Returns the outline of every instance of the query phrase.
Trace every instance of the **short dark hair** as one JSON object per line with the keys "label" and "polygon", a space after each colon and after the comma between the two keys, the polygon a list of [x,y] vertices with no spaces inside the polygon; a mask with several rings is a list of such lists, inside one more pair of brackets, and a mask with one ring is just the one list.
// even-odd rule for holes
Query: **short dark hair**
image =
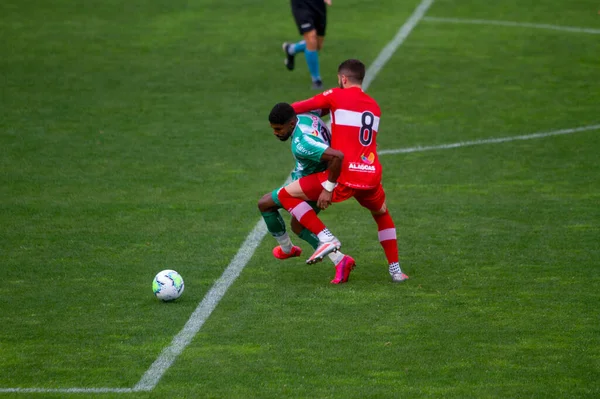
{"label": "short dark hair", "polygon": [[276,104],[272,109],[269,115],[269,122],[275,124],[284,124],[288,122],[293,119],[296,115],[293,107],[288,103],[282,102]]}
{"label": "short dark hair", "polygon": [[350,82],[357,84],[362,84],[366,72],[365,70],[365,66],[360,60],[354,59],[348,59],[340,64],[338,68],[338,74],[345,75]]}

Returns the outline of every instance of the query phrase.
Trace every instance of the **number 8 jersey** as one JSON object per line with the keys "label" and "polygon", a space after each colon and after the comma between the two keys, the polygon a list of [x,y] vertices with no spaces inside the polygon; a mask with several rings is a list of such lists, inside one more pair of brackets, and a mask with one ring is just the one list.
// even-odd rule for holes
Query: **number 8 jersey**
{"label": "number 8 jersey", "polygon": [[378,158],[376,139],[381,113],[380,108],[375,100],[358,87],[352,87],[343,89],[339,88],[330,89],[307,100],[294,103],[292,105],[297,114],[316,109],[329,109],[331,113],[331,147],[344,153],[344,157],[341,174],[337,182],[356,189],[368,189],[376,187],[381,183],[382,168]]}

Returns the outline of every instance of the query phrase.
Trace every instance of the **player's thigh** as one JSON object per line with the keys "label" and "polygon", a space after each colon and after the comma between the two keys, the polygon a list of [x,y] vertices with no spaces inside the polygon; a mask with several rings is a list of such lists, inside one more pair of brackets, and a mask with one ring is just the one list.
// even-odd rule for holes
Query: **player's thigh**
{"label": "player's thigh", "polygon": [[317,51],[319,48],[318,37],[315,29],[312,30],[304,33],[303,36],[304,42],[305,40],[306,49],[310,51]]}
{"label": "player's thigh", "polygon": [[328,171],[324,171],[317,173],[313,174],[303,177],[297,181],[300,186],[303,195],[305,200],[317,201],[323,189],[322,183],[327,179],[328,175]]}
{"label": "player's thigh", "polygon": [[292,1],[292,12],[297,28],[301,36],[308,32],[312,31],[316,29],[314,18],[312,10],[305,5],[300,2],[296,1]]}
{"label": "player's thigh", "polygon": [[333,192],[332,198],[332,202],[335,203],[342,202],[354,197],[355,193],[355,189],[349,187],[342,184],[337,184]]}
{"label": "player's thigh", "polygon": [[382,211],[385,206],[386,198],[385,193],[382,186],[380,185],[374,189],[364,190],[356,190],[355,197],[361,206],[368,209],[372,212],[376,213]]}
{"label": "player's thigh", "polygon": [[326,8],[323,2],[323,7],[318,8],[313,11],[313,19],[315,28],[319,37],[323,37],[326,35],[327,19],[326,12]]}
{"label": "player's thigh", "polygon": [[299,182],[300,181],[296,180],[283,187],[282,187],[277,191],[277,195],[284,189],[291,197],[298,198],[305,200],[307,200],[307,199],[303,192]]}

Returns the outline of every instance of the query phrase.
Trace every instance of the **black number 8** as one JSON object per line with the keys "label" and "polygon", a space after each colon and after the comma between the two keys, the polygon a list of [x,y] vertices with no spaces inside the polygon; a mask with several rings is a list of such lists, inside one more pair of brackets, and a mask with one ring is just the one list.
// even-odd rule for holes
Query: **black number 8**
{"label": "black number 8", "polygon": [[359,140],[363,146],[367,146],[371,144],[373,137],[373,126],[375,121],[375,117],[372,113],[367,111],[367,112],[362,113],[361,120],[362,123],[359,134]]}

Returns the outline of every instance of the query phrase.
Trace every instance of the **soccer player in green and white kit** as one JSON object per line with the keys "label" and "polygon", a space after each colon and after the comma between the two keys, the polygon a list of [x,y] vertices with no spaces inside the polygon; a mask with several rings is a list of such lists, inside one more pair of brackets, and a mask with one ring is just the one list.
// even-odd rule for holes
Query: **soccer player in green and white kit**
{"label": "soccer player in green and white kit", "polygon": [[[289,103],[278,103],[272,109],[269,116],[269,121],[276,137],[283,142],[291,138],[291,150],[296,162],[291,175],[293,181],[310,174],[327,170],[337,179],[341,170],[341,165],[343,158],[343,153],[330,147],[330,132],[324,122],[315,114],[303,114],[297,115]],[[285,223],[278,210],[282,207],[277,197],[278,189],[266,194],[258,201],[258,207],[270,233],[278,241],[279,245],[273,249],[273,255],[279,259],[285,259],[300,256],[302,251],[300,247],[293,245],[291,240],[286,230]],[[319,239],[304,227],[293,217],[291,223],[292,230],[315,249],[319,246]],[[352,268],[356,265],[353,258],[338,251],[328,255],[336,266],[341,262],[348,262],[347,266]],[[311,204],[316,213],[320,211],[315,202]]]}

